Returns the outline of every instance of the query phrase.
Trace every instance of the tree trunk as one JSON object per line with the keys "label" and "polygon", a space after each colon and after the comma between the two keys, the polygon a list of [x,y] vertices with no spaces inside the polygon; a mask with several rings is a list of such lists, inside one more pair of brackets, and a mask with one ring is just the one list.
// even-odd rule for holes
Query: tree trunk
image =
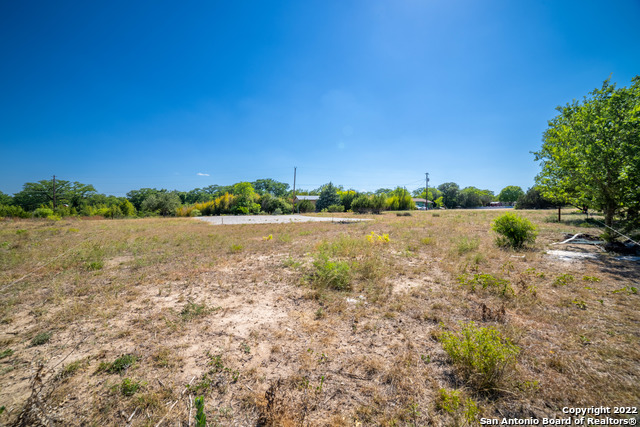
{"label": "tree trunk", "polygon": [[558,206],[558,221],[560,224],[561,220],[561,206]]}
{"label": "tree trunk", "polygon": [[615,234],[613,231],[613,221],[615,213],[615,207],[611,204],[607,204],[604,209],[605,221],[605,225],[612,228],[606,228],[604,235],[604,239],[609,242],[615,241]]}

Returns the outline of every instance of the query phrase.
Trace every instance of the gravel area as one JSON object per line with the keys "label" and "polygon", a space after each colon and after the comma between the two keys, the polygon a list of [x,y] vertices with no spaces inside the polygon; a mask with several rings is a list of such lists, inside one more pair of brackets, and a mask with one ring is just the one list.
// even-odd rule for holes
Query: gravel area
{"label": "gravel area", "polygon": [[296,215],[250,215],[228,216],[208,216],[196,217],[195,219],[208,222],[214,225],[249,224],[281,223],[304,222],[352,222],[369,221],[370,219],[347,218],[333,217],[313,217],[294,214]]}

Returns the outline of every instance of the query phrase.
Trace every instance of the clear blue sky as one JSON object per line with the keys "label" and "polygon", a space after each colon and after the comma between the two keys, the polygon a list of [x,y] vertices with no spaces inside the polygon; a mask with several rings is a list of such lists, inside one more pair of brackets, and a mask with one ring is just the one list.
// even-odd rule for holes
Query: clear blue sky
{"label": "clear blue sky", "polygon": [[19,191],[24,183],[57,177],[94,185],[99,192],[121,196],[131,189],[150,187],[184,190],[211,185],[270,178],[293,184],[293,166],[298,166],[298,186],[309,190],[330,181],[358,191],[405,185],[411,190],[423,185],[424,173],[429,172],[432,186],[451,181],[499,192],[505,185],[531,186],[539,168],[529,151],[538,149],[548,120],[555,116],[555,107],[585,95],[609,76],[622,87],[640,72],[640,1],[411,0],[207,1],[172,2],[157,1],[2,1],[0,5],[0,191],[10,194]]}

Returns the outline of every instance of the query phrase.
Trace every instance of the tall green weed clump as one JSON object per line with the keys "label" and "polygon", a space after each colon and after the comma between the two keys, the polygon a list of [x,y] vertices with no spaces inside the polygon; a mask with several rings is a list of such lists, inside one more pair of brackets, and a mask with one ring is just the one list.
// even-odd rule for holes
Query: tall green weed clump
{"label": "tall green weed clump", "polygon": [[533,244],[537,235],[536,227],[528,220],[512,213],[507,213],[493,220],[492,228],[498,235],[496,239],[497,245],[503,247],[511,247],[515,249],[519,249],[523,247],[527,244]]}
{"label": "tall green weed clump", "polygon": [[507,372],[515,366],[515,359],[521,350],[509,340],[502,337],[499,331],[491,327],[476,327],[473,321],[462,325],[461,333],[457,334],[449,332],[443,332],[439,337],[444,349],[465,378],[481,390],[494,390],[502,380]]}
{"label": "tall green weed clump", "polygon": [[332,289],[342,291],[351,290],[351,285],[352,273],[349,263],[342,261],[337,261],[330,259],[326,253],[322,252],[317,255],[313,265],[315,270],[311,276],[311,281],[316,287]]}

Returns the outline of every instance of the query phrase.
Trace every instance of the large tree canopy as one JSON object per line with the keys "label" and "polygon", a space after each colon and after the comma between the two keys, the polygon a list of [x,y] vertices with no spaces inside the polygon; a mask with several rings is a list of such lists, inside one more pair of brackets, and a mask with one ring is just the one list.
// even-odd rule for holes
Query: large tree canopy
{"label": "large tree canopy", "polygon": [[618,88],[607,80],[600,89],[596,89],[581,101],[575,101],[557,109],[560,114],[550,121],[544,134],[542,148],[534,153],[536,161],[541,161],[542,171],[535,179],[544,197],[576,206],[604,211],[606,225],[611,226],[615,215],[637,215],[640,199],[640,76],[635,76],[630,87]]}
{"label": "large tree canopy", "polygon": [[512,203],[517,201],[519,197],[523,196],[525,194],[521,187],[517,186],[510,185],[502,189],[498,196],[498,200],[501,202]]}
{"label": "large tree canopy", "polygon": [[54,184],[54,180],[43,180],[36,183],[25,183],[21,192],[14,194],[14,203],[26,210],[32,210],[37,208],[42,205],[47,205],[55,201],[57,205],[68,204],[72,207],[76,208],[93,195],[97,194],[95,188],[91,185],[84,184],[77,182],[72,182],[57,179]]}

